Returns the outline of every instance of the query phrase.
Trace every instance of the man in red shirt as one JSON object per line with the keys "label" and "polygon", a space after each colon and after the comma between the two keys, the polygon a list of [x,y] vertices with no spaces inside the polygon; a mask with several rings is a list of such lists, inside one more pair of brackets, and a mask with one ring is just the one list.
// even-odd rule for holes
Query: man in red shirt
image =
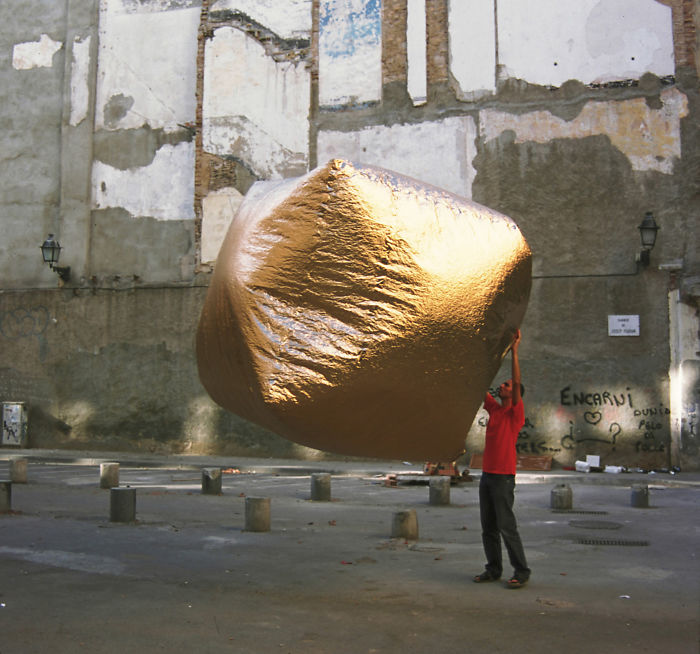
{"label": "man in red shirt", "polygon": [[503,569],[501,543],[502,536],[514,573],[506,585],[510,588],[520,588],[528,581],[530,574],[513,511],[516,464],[516,442],[520,431],[525,422],[522,398],[523,392],[518,355],[521,334],[519,329],[511,346],[512,366],[512,378],[499,386],[500,405],[488,392],[483,406],[489,414],[483,459],[482,474],[479,490],[482,540],[487,560],[484,572],[474,577],[476,583],[495,581],[501,577]]}

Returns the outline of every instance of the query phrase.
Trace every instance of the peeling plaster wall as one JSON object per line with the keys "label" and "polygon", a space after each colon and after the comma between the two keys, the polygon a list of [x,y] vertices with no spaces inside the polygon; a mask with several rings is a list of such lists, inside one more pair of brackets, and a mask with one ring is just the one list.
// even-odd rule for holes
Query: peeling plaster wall
{"label": "peeling plaster wall", "polygon": [[[534,279],[520,356],[527,388],[526,423],[516,446],[522,454],[551,454],[559,465],[595,453],[611,464],[700,468],[697,442],[699,253],[695,236],[700,219],[700,144],[696,5],[688,0],[544,0],[533,5],[512,0],[210,0],[28,0],[0,6],[0,104],[3,108],[0,157],[0,401],[27,401],[30,409],[30,436],[34,446],[292,456],[326,456],[297,446],[217,408],[197,382],[192,336],[219,246],[241,200],[255,182],[301,175],[312,165],[336,156],[384,166],[481,202],[514,217],[533,249]],[[51,230],[64,246],[61,263],[71,266],[71,280],[63,286],[39,258],[37,246]],[[661,227],[649,268],[637,268],[638,223],[650,209]],[[639,315],[640,336],[610,337],[607,330],[608,315]],[[482,448],[485,416],[479,415],[465,440],[469,454]],[[508,360],[493,383],[509,374]]]}
{"label": "peeling plaster wall", "polygon": [[283,3],[226,0],[213,3],[209,10],[208,34],[203,47],[201,115],[202,152],[200,166],[206,178],[200,202],[201,222],[200,263],[202,267],[213,264],[227,228],[244,193],[256,179],[276,179],[302,175],[308,170],[310,125],[311,77],[307,60],[311,23],[311,1],[299,0]]}
{"label": "peeling plaster wall", "polygon": [[153,128],[175,129],[177,125],[193,121],[195,112],[196,37],[200,11],[197,7],[156,11],[152,5],[141,8],[128,0],[101,0],[100,7],[99,52],[95,127],[99,129],[128,129],[148,125]]}
{"label": "peeling plaster wall", "polygon": [[321,0],[320,6],[319,67],[319,101],[322,107],[346,104],[358,105],[377,102],[381,99],[382,83],[381,60],[381,0]]}
{"label": "peeling plaster wall", "polygon": [[204,219],[202,228],[201,251],[201,258],[203,262],[214,262],[217,256],[233,216],[235,216],[244,196],[234,188],[224,188],[209,193],[203,200],[203,211]]}
{"label": "peeling plaster wall", "polygon": [[194,219],[192,198],[193,188],[194,147],[192,143],[182,143],[175,145],[163,145],[155,153],[153,160],[147,166],[135,166],[122,170],[98,161],[93,164],[94,209],[115,208],[123,208],[133,216],[147,216],[162,220],[171,220]]}
{"label": "peeling plaster wall", "polygon": [[56,52],[61,49],[63,43],[52,40],[47,34],[42,34],[39,40],[35,42],[18,43],[13,47],[12,66],[17,70],[28,70],[33,68],[42,67],[50,68],[53,64],[53,57]]}
{"label": "peeling plaster wall", "polygon": [[70,124],[72,126],[77,126],[88,117],[90,97],[89,80],[91,37],[81,38],[76,36],[73,43],[71,67]]}
{"label": "peeling plaster wall", "polygon": [[591,101],[586,103],[576,117],[571,120],[564,120],[545,110],[516,115],[498,110],[486,110],[480,113],[480,136],[486,143],[506,131],[512,131],[515,135],[515,143],[545,143],[557,139],[580,139],[595,135],[605,135],[628,159],[633,169],[640,171],[656,171],[668,174],[673,172],[674,163],[681,155],[680,127],[682,118],[688,116],[688,104],[686,95],[674,88],[660,92],[660,108],[651,108],[643,97],[630,100],[601,102]]}
{"label": "peeling plaster wall", "polygon": [[494,0],[474,0],[470,2],[451,2],[449,7],[450,69],[457,83],[458,95],[461,99],[469,99],[485,93],[495,91],[496,77],[496,14]]}
{"label": "peeling plaster wall", "polygon": [[672,17],[671,9],[654,0],[538,0],[536,13],[532,6],[519,0],[498,0],[498,57],[504,76],[526,80],[532,84],[559,86],[571,78],[586,83],[603,83],[617,80],[636,79],[649,72],[661,77],[674,74]]}
{"label": "peeling plaster wall", "polygon": [[319,161],[327,161],[333,158],[345,158],[362,163],[381,166],[438,186],[464,197],[471,197],[471,186],[475,173],[472,162],[476,152],[476,128],[472,117],[464,116],[432,122],[426,122],[410,125],[375,126],[352,132],[320,131],[318,145]]}
{"label": "peeling plaster wall", "polygon": [[426,59],[427,55],[426,32],[426,13],[425,0],[407,0],[407,28],[406,32],[407,48],[407,85],[409,94],[414,104],[419,105],[427,102],[427,70]]}
{"label": "peeling plaster wall", "polygon": [[[117,274],[132,273],[149,281],[192,278],[194,264],[194,174],[195,152],[193,138],[167,142],[167,137],[155,143],[155,149],[145,159],[141,148],[135,148],[134,131],[145,128],[165,134],[186,133],[195,118],[196,43],[200,9],[187,3],[136,3],[131,0],[100,0],[95,122],[98,137],[104,130],[114,135],[99,141],[92,170],[92,205],[95,225],[94,234],[107,239],[119,263]],[[148,221],[154,219],[160,221],[191,221],[191,237],[183,241],[179,228],[170,236],[163,230],[161,245],[164,251],[177,249],[168,256],[152,258],[148,261],[133,256],[151,231]],[[93,274],[105,274],[109,268],[96,253],[100,245],[94,241],[90,261]],[[133,230],[121,221],[121,212],[104,212],[105,208],[122,210],[137,220]]]}
{"label": "peeling plaster wall", "polygon": [[206,151],[219,155],[230,155],[243,162],[259,177],[274,179],[301,175],[307,170],[308,142],[309,74],[302,62],[277,62],[267,54],[263,45],[240,30],[230,27],[222,27],[215,31],[212,39],[207,42],[205,54],[203,117],[203,146]]}

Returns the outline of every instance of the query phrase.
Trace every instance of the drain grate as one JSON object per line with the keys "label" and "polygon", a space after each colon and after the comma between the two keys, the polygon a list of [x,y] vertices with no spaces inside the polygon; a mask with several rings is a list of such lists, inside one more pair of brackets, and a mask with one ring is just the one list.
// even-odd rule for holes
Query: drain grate
{"label": "drain grate", "polygon": [[587,520],[572,520],[568,523],[573,527],[589,529],[603,529],[614,530],[619,529],[624,525],[615,522],[598,520],[599,521]]}
{"label": "drain grate", "polygon": [[616,546],[625,546],[638,547],[649,546],[649,541],[641,540],[607,539],[580,538],[576,540],[576,544],[585,545]]}
{"label": "drain grate", "polygon": [[553,509],[552,513],[568,514],[589,515],[607,515],[609,512],[602,510],[576,510],[558,509]]}

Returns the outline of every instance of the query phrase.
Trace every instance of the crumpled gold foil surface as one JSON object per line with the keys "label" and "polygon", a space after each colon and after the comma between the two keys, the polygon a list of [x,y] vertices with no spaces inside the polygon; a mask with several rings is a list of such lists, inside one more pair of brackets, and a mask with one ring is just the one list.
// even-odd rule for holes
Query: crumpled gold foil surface
{"label": "crumpled gold foil surface", "polygon": [[526,311],[531,281],[531,252],[518,227],[508,217],[443,190],[381,168],[334,160],[298,179],[254,184],[235,215],[220,251],[199,323],[196,342],[199,377],[215,403],[296,443],[339,454],[420,461],[452,461],[462,453],[469,427]]}

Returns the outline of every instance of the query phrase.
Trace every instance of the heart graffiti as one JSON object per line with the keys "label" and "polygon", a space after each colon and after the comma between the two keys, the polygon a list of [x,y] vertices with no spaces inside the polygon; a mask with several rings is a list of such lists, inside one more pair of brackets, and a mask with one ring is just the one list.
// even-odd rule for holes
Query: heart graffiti
{"label": "heart graffiti", "polygon": [[602,417],[602,413],[598,411],[592,412],[588,411],[584,413],[584,419],[588,424],[595,425],[601,421]]}

